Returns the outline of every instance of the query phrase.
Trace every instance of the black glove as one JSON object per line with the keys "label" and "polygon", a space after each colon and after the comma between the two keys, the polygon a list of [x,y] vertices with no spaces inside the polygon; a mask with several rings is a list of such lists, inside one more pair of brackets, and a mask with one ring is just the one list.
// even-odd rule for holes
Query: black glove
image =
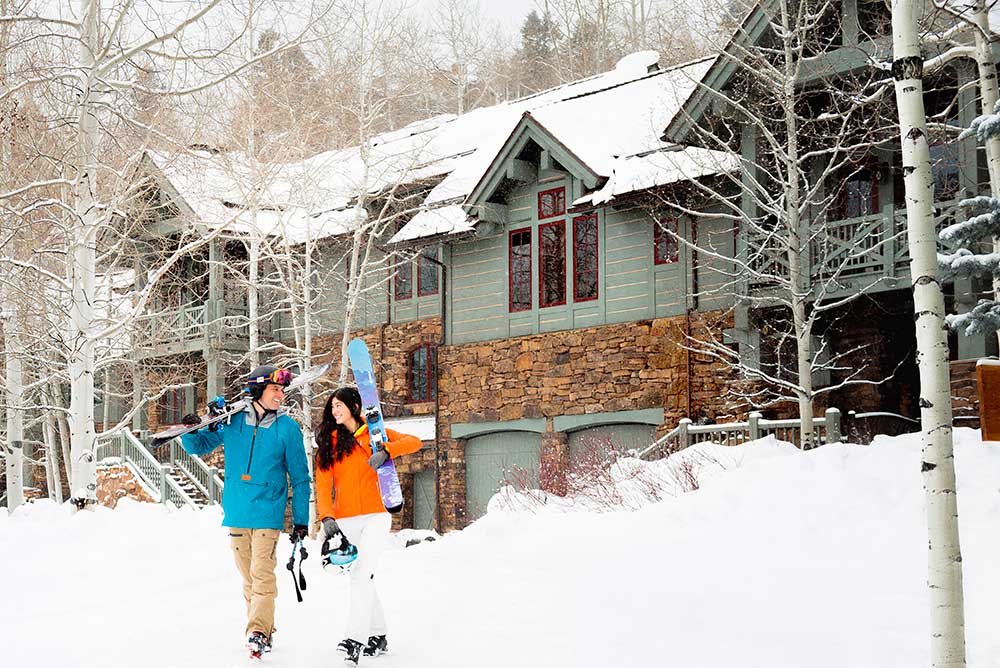
{"label": "black glove", "polygon": [[370,467],[376,470],[384,464],[390,457],[388,452],[384,445],[380,444],[369,459],[368,463]]}
{"label": "black glove", "polygon": [[289,537],[293,544],[297,542],[305,539],[308,535],[308,527],[305,525],[294,525]]}
{"label": "black glove", "polygon": [[334,518],[326,517],[321,521],[322,529],[324,536],[328,538],[342,533]]}
{"label": "black glove", "polygon": [[181,423],[185,425],[192,426],[200,424],[202,420],[198,415],[193,413],[185,414],[181,419]]}

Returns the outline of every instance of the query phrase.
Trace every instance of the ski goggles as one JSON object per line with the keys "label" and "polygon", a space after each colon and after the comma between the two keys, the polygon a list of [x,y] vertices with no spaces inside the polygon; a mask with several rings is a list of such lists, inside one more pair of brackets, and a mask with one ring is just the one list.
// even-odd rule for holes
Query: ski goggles
{"label": "ski goggles", "polygon": [[260,376],[248,380],[248,384],[256,385],[257,384],[275,384],[283,386],[288,386],[291,382],[293,378],[293,374],[286,369],[278,369],[266,376]]}

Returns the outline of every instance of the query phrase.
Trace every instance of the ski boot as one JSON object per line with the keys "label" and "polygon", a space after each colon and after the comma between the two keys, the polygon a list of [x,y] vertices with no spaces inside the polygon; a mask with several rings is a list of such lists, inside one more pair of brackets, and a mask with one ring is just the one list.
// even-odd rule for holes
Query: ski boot
{"label": "ski boot", "polygon": [[269,650],[269,639],[264,633],[257,631],[253,631],[247,638],[246,647],[249,652],[249,658],[252,660],[260,660],[265,652]]}
{"label": "ski boot", "polygon": [[361,653],[363,648],[362,644],[352,639],[347,639],[341,644],[346,644],[346,655],[344,661],[346,667],[357,667]]}
{"label": "ski boot", "polygon": [[387,640],[385,635],[369,636],[367,645],[363,650],[363,655],[367,657],[375,657],[387,652],[388,648]]}

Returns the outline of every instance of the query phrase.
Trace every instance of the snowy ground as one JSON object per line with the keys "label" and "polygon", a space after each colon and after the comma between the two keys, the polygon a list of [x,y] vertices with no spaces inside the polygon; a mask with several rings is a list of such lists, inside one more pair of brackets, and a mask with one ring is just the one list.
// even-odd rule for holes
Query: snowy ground
{"label": "snowy ground", "polygon": [[[884,668],[929,665],[925,575],[926,541],[917,440],[911,437],[878,440],[871,446],[827,446],[805,454],[769,440],[736,449],[705,448],[691,452],[712,463],[698,472],[701,489],[628,511],[599,512],[549,505],[531,512],[494,509],[482,521],[438,541],[392,551],[384,557],[380,586],[390,625],[391,655],[361,662],[386,668],[506,667],[516,665],[608,668],[612,666],[681,666],[685,668]],[[4,666],[80,667],[247,666],[242,647],[243,610],[239,582],[217,511],[168,511],[158,506],[135,504],[71,516],[66,509],[42,502],[0,518],[0,655]],[[1000,485],[1000,446],[980,444],[977,431],[956,431],[970,667],[1000,667]],[[275,651],[263,663],[277,667],[342,665],[334,651],[346,620],[347,581],[320,571],[317,545],[305,565],[308,589],[298,604],[285,565],[291,545],[279,546],[278,632]]]}

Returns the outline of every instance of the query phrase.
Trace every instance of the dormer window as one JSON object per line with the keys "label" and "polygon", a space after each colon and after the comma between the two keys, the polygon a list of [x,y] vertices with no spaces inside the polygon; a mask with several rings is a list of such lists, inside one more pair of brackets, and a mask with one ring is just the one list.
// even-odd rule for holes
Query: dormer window
{"label": "dormer window", "polygon": [[566,210],[565,186],[543,191],[538,193],[538,219],[540,220],[564,215]]}

